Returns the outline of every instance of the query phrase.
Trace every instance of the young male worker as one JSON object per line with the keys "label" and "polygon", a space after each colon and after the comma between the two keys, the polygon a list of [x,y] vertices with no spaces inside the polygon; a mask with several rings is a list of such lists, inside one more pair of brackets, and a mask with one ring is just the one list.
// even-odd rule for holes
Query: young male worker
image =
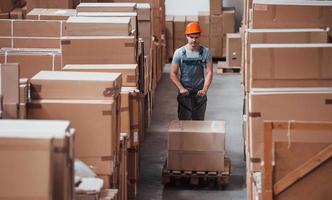
{"label": "young male worker", "polygon": [[[207,93],[212,81],[213,73],[212,57],[208,48],[200,45],[199,40],[201,32],[200,24],[193,22],[187,25],[185,33],[188,43],[184,46],[181,47],[174,52],[170,75],[172,81],[178,89],[179,91],[177,98],[178,104],[178,116],[179,120],[204,120],[207,101]],[[180,70],[180,79],[178,76]]]}

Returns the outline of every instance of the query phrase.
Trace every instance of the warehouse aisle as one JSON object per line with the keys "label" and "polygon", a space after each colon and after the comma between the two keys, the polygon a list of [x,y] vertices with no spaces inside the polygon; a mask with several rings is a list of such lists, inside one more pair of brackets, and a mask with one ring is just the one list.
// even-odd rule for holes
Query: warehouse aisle
{"label": "warehouse aisle", "polygon": [[141,147],[141,165],[139,187],[139,200],[242,200],[246,199],[245,178],[245,166],[243,160],[242,114],[242,108],[243,94],[240,83],[240,75],[227,75],[223,76],[217,75],[215,70],[213,82],[208,94],[208,105],[206,115],[206,120],[226,120],[226,147],[227,153],[232,161],[232,174],[229,185],[226,190],[218,190],[206,188],[183,188],[170,187],[164,188],[161,182],[161,173],[163,165],[167,155],[167,129],[170,121],[177,118],[177,113],[176,90],[169,78],[169,65],[166,65],[165,71],[159,84],[157,90],[157,95],[155,101],[155,107],[153,113],[153,118],[151,127],[147,131],[145,139]]}

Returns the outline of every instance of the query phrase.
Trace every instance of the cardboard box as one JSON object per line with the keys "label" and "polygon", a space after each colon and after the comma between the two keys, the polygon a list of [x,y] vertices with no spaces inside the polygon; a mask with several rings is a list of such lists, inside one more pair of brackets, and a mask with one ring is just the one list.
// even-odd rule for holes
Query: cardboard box
{"label": "cardboard box", "polygon": [[29,12],[34,8],[62,8],[69,9],[73,8],[73,1],[71,0],[26,0],[27,4],[27,11]]}
{"label": "cardboard box", "polygon": [[106,175],[108,176],[113,174],[114,170],[116,164],[115,157],[105,156],[96,157],[92,156],[94,157],[80,157],[80,160],[88,164],[89,168],[95,173],[99,175]]}
{"label": "cardboard box", "polygon": [[144,44],[144,51],[145,55],[149,55],[150,50],[152,41],[152,30],[151,21],[139,21],[138,24],[139,30],[139,34],[138,34],[140,38],[143,38]]}
{"label": "cardboard box", "polygon": [[77,12],[136,12],[136,3],[80,3],[77,7]]}
{"label": "cardboard box", "polygon": [[225,141],[225,125],[223,121],[172,121],[169,127],[168,132],[169,136],[168,141],[168,158],[167,165],[168,169],[179,170],[187,170],[210,171],[222,171],[224,167]]}
{"label": "cardboard box", "polygon": [[[116,153],[118,133],[116,131],[116,124],[114,123],[116,119],[116,106],[114,100],[33,100],[28,106],[28,119],[60,119],[69,120],[77,132],[75,140],[75,154],[78,158],[105,157],[111,162],[115,157]],[[88,113],[89,117],[88,117],[81,113]],[[91,123],[91,119],[94,119],[94,123]],[[86,163],[89,165],[94,163]]]}
{"label": "cardboard box", "polygon": [[122,86],[127,87],[137,87],[138,85],[138,65],[136,64],[115,64],[111,65],[66,65],[63,69],[64,71],[68,71],[89,72],[100,72],[117,73],[121,73],[122,77]]}
{"label": "cardboard box", "polygon": [[323,121],[330,122],[332,119],[332,107],[329,100],[332,99],[332,90],[328,88],[271,88],[269,89],[253,89],[249,94],[249,116],[248,120],[249,126],[250,156],[253,166],[250,167],[252,171],[260,171],[261,169],[259,164],[262,158],[263,150],[263,120],[285,120],[308,121]]}
{"label": "cardboard box", "polygon": [[169,58],[173,57],[174,51],[174,21],[173,16],[166,16],[166,42],[167,53],[168,57],[166,58]]}
{"label": "cardboard box", "polygon": [[81,12],[76,14],[79,17],[104,17],[102,18],[109,17],[122,17],[124,18],[129,17],[130,19],[130,33],[131,35],[135,35],[136,32],[137,34],[138,26],[138,17],[137,13],[133,12]]}
{"label": "cardboard box", "polygon": [[198,22],[200,25],[201,29],[202,33],[201,31],[201,36],[209,36],[210,34],[210,13],[208,12],[199,12],[198,18]]}
{"label": "cardboard box", "polygon": [[47,50],[41,51],[37,50],[35,51],[31,50],[17,49],[9,49],[5,51],[4,50],[0,51],[0,63],[20,63],[20,78],[31,78],[40,71],[44,70],[48,70],[53,71],[61,70],[61,52],[54,50],[50,51],[46,49]]}
{"label": "cardboard box", "polygon": [[210,11],[211,15],[218,15],[222,14],[223,0],[210,0],[209,4],[210,6]]}
{"label": "cardboard box", "polygon": [[10,19],[10,15],[8,14],[11,14],[6,12],[4,13],[0,13],[0,19]]}
{"label": "cardboard box", "polygon": [[17,119],[18,117],[18,109],[17,111],[19,100],[19,64],[16,64],[12,63],[10,64],[0,64],[0,94],[2,97],[2,102],[3,110],[2,117],[5,119]]}
{"label": "cardboard box", "polygon": [[150,4],[146,3],[137,3],[137,8],[138,20],[140,21],[144,20],[148,21],[151,20],[151,9]]}
{"label": "cardboard box", "polygon": [[76,16],[76,9],[63,9],[47,8],[49,9],[43,8],[34,8],[28,13],[26,17],[27,19],[36,20],[66,20],[70,17],[72,16]]}
{"label": "cardboard box", "polygon": [[28,79],[24,78],[20,79],[19,80],[19,103],[27,103],[28,99],[28,90],[29,84]]}
{"label": "cardboard box", "polygon": [[23,19],[25,18],[22,8],[15,8],[15,9],[11,11],[9,15],[10,15],[10,19]]}
{"label": "cardboard box", "polygon": [[227,54],[226,61],[227,61],[229,66],[232,67],[239,67],[241,66],[242,50],[241,35],[239,34],[227,34],[226,48],[226,56]]}
{"label": "cardboard box", "polygon": [[328,31],[323,29],[248,29],[245,35],[245,55],[244,59],[245,59],[244,65],[245,64],[243,72],[244,76],[245,91],[249,91],[249,85],[250,75],[249,71],[250,61],[250,44],[271,43],[327,43],[328,39]]}
{"label": "cardboard box", "polygon": [[[73,152],[74,130],[69,128],[70,123],[66,121],[14,120],[1,120],[0,125],[2,128],[0,132],[1,138],[0,143],[5,142],[7,148],[2,148],[2,153],[11,153],[11,156],[3,155],[0,157],[8,161],[2,160],[3,167],[1,173],[2,180],[6,182],[2,186],[0,190],[1,196],[8,196],[6,187],[11,188],[15,186],[17,193],[10,193],[10,195],[25,195],[24,198],[41,198],[42,193],[47,193],[47,199],[60,199],[69,200],[73,198],[74,176],[74,157]],[[14,176],[19,174],[19,178]],[[16,149],[19,144],[20,148]],[[36,174],[42,175],[37,177]],[[12,166],[16,166],[14,169]]]}
{"label": "cardboard box", "polygon": [[[200,39],[200,44],[204,46],[209,48],[211,43],[210,42],[210,37],[208,36],[201,36]],[[187,43],[182,44],[184,45]]]}
{"label": "cardboard box", "polygon": [[56,72],[48,71],[42,71],[31,78],[31,97],[34,99],[101,99],[114,99],[120,93],[122,78],[120,73],[109,73],[87,72],[68,72],[60,71]]}
{"label": "cardboard box", "polygon": [[64,35],[67,36],[126,36],[130,35],[131,30],[130,21],[130,17],[78,17],[74,16],[76,17],[71,17],[65,22],[64,27]]}
{"label": "cardboard box", "polygon": [[125,90],[129,91],[129,101],[130,121],[130,132],[129,139],[130,147],[138,147],[143,137],[143,132],[144,124],[143,126],[144,120],[144,113],[145,113],[143,109],[144,102],[144,98],[142,98],[142,95],[139,90],[132,88],[122,88]]}
{"label": "cardboard box", "polygon": [[218,36],[222,37],[223,29],[223,15],[211,15],[210,18],[210,36]]}
{"label": "cardboard box", "polygon": [[263,0],[261,1],[253,1],[253,15],[252,28],[316,28],[320,28],[331,27],[332,23],[331,21],[332,15],[331,11],[332,3],[328,1],[321,2],[311,1],[310,2],[304,1],[299,2],[295,3],[284,1],[272,2]]}
{"label": "cardboard box", "polygon": [[223,13],[223,34],[231,33],[235,33],[235,10],[224,10]]}
{"label": "cardboard box", "polygon": [[125,63],[130,64],[137,64],[136,55],[136,41],[134,36],[104,36],[102,37],[82,36],[80,37],[63,37],[61,42],[62,52],[63,56],[62,57],[63,66],[70,64],[121,64]]}
{"label": "cardboard box", "polygon": [[[174,16],[174,36],[175,40],[186,41],[185,35],[186,21],[185,16]],[[178,48],[177,45],[176,46],[175,44],[176,48]]]}
{"label": "cardboard box", "polygon": [[332,51],[332,45],[330,44],[251,44],[250,84],[249,82],[251,88],[282,87],[332,87],[332,70],[331,72],[332,65],[331,61]]}

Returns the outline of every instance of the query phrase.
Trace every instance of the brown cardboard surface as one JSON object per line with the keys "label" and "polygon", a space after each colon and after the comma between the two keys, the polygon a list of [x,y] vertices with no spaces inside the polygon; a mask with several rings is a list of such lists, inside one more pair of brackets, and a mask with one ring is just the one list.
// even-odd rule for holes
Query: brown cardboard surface
{"label": "brown cardboard surface", "polygon": [[[254,89],[249,95],[249,122],[250,158],[262,158],[263,126],[263,120],[287,120],[310,121],[332,121],[332,107],[329,103],[329,99],[332,99],[332,92],[330,89],[316,88],[288,88],[284,89],[280,88],[274,89],[260,89],[262,90]],[[257,168],[255,171],[261,169]]]}
{"label": "brown cardboard surface", "polygon": [[2,29],[2,31],[0,31],[0,36],[7,37],[54,37],[58,38],[62,36],[62,23],[61,21],[51,20],[23,20],[19,19],[15,20],[10,19],[8,20],[0,20],[0,29]]}
{"label": "brown cardboard surface", "polygon": [[73,16],[75,17],[69,17],[67,21],[65,22],[64,27],[64,35],[67,36],[126,36],[130,35],[131,29],[130,22],[130,18],[128,17],[79,17]]}
{"label": "brown cardboard surface", "polygon": [[[32,199],[38,199],[47,200],[52,199],[53,183],[53,165],[52,138],[36,139],[12,138],[5,138],[2,136],[0,140],[1,151],[0,151],[2,167],[0,173],[1,177],[0,184],[0,198],[5,199],[17,199],[21,198]],[[16,192],[12,192],[14,187]],[[39,177],[35,175],[39,173]]]}
{"label": "brown cardboard surface", "polygon": [[227,34],[226,45],[226,56],[227,54],[226,61],[227,61],[229,66],[234,67],[234,66],[239,67],[241,66],[242,50],[241,39],[241,35],[239,34]]}
{"label": "brown cardboard surface", "polygon": [[222,121],[177,121],[173,120],[170,124],[168,131],[169,135],[168,144],[168,150],[198,151],[220,151],[225,152],[225,123]]}
{"label": "brown cardboard surface", "polygon": [[146,3],[137,3],[137,9],[138,19],[139,21],[144,20],[151,20],[151,9],[150,4]]}
{"label": "brown cardboard surface", "polygon": [[138,84],[138,65],[136,64],[115,64],[111,65],[68,65],[64,66],[63,70],[66,71],[90,72],[100,72],[117,73],[121,73],[122,75],[122,86],[125,87],[136,87]]}
{"label": "brown cardboard surface", "polygon": [[166,41],[167,41],[166,45],[168,58],[171,58],[173,56],[174,50],[174,39],[173,41],[174,35],[174,21],[173,16],[167,16],[166,19]]}
{"label": "brown cardboard surface", "polygon": [[332,52],[332,44],[252,44],[251,46],[250,83],[250,87],[260,88],[265,87],[328,87],[332,86],[332,64],[331,60]]}
{"label": "brown cardboard surface", "polygon": [[15,8],[15,9],[11,11],[9,15],[10,15],[10,19],[24,19],[25,16],[24,15],[22,8]]}
{"label": "brown cardboard surface", "polygon": [[122,89],[121,94],[121,110],[120,108],[121,114],[121,133],[126,133],[130,134],[130,116],[129,99],[129,91],[123,91]]}
{"label": "brown cardboard surface", "polygon": [[211,15],[218,15],[222,14],[223,0],[210,0],[209,5],[210,3],[210,11]]}
{"label": "brown cardboard surface", "polygon": [[209,42],[210,42],[209,46],[208,46],[213,57],[216,57],[221,58],[222,56],[223,46],[222,41],[223,39],[221,35],[219,36],[210,36]]}
{"label": "brown cardboard surface", "polygon": [[223,28],[223,15],[219,14],[221,15],[211,15],[210,18],[210,36],[221,36],[222,38]]}
{"label": "brown cardboard surface", "polygon": [[[49,150],[52,155],[52,164],[50,169],[52,173],[52,181],[50,185],[44,185],[38,189],[45,187],[53,187],[51,192],[54,199],[61,199],[68,200],[72,199],[73,191],[73,165],[74,159],[72,151],[73,150],[74,132],[69,126],[70,125],[68,121],[58,121],[18,120],[1,120],[1,125],[2,129],[7,135],[9,132],[12,137],[19,136],[21,141],[29,138],[33,144],[29,149],[22,149],[22,143],[20,146],[20,150],[25,150],[24,153],[21,153],[24,159],[20,159],[21,164],[15,166],[21,166],[26,170],[30,168],[26,165],[38,165],[38,167],[34,167],[31,169],[38,169],[38,172],[31,173],[32,179],[26,179],[19,174],[15,173],[9,173],[10,176],[13,176],[16,186],[26,183],[25,181],[28,181],[26,186],[28,191],[32,182],[34,184],[43,177],[47,177],[49,175],[42,173],[46,170],[42,167],[45,165],[32,162],[23,162],[28,158],[23,155],[28,151],[34,148],[38,149],[36,139],[52,139],[52,148]],[[31,161],[39,157],[39,162],[42,157],[36,155],[28,161]],[[36,178],[36,173],[44,175]],[[15,174],[21,177],[15,178]],[[55,148],[61,151],[54,151]],[[34,136],[36,138],[31,140]],[[23,197],[27,199],[27,196]]]}
{"label": "brown cardboard surface", "polygon": [[253,19],[252,28],[317,28],[330,27],[332,23],[331,21],[332,15],[331,11],[332,3],[327,1],[323,2],[307,2],[303,1],[296,4],[290,2],[284,1],[279,2],[257,1],[253,1]]}
{"label": "brown cardboard surface", "polygon": [[115,162],[115,160],[110,157],[80,157],[80,160],[88,164],[91,170],[97,174],[108,175],[112,175],[113,173]]}
{"label": "brown cardboard surface", "polygon": [[13,0],[3,0],[0,5],[0,12],[3,13],[9,12],[13,9],[14,9],[15,6],[13,2],[11,1]]}
{"label": "brown cardboard surface", "polygon": [[198,22],[200,25],[201,29],[202,33],[201,31],[201,36],[209,36],[210,34],[210,13],[203,12],[199,12],[198,18]]}
{"label": "brown cardboard surface", "polygon": [[224,10],[223,13],[223,32],[224,34],[231,33],[235,33],[235,10]]}
{"label": "brown cardboard surface", "polygon": [[46,71],[42,71],[31,78],[31,97],[34,99],[112,99],[118,95],[120,91],[121,85],[121,78],[122,78],[120,73],[112,73],[90,72],[84,72]]}
{"label": "brown cardboard surface", "polygon": [[71,16],[76,16],[76,9],[61,9],[47,8],[49,9],[41,8],[34,8],[28,13],[26,17],[27,19],[40,20],[66,20]]}
{"label": "brown cardboard surface", "polygon": [[73,8],[73,1],[71,0],[36,0],[26,0],[27,4],[27,11],[29,12],[34,8],[64,8],[68,9]]}
{"label": "brown cardboard surface", "polygon": [[90,37],[87,36],[83,37],[63,37],[61,42],[62,50],[62,62],[63,66],[70,64],[121,64],[125,63],[132,64],[136,64],[136,42],[134,36],[130,36],[99,37]]}
{"label": "brown cardboard surface", "polygon": [[50,50],[52,49],[41,51],[35,51],[19,49],[15,50],[16,49],[10,49],[6,50],[0,51],[0,63],[20,63],[20,78],[30,78],[36,74],[40,71],[45,70],[61,70],[61,54],[56,50]]}
{"label": "brown cardboard surface", "polygon": [[214,152],[210,151],[206,152],[196,151],[183,151],[169,150],[168,153],[167,168],[173,170],[184,170],[207,171],[222,171],[224,168],[224,152]]}
{"label": "brown cardboard surface", "polygon": [[177,39],[181,39],[183,40],[185,39],[185,35],[186,21],[185,16],[174,16],[174,34],[173,38]]}
{"label": "brown cardboard surface", "polygon": [[[28,119],[57,119],[70,120],[72,127],[76,129],[75,148],[75,155],[77,158],[94,157],[104,157],[112,160],[115,156],[117,139],[116,126],[114,122],[116,117],[116,106],[113,100],[33,100],[28,106]],[[88,117],[83,113],[88,113],[89,117]],[[91,119],[94,119],[92,124]]]}
{"label": "brown cardboard surface", "polygon": [[77,12],[136,12],[136,3],[80,3],[77,7]]}
{"label": "brown cardboard surface", "polygon": [[11,63],[13,64],[0,64],[0,94],[2,97],[2,102],[3,110],[2,117],[5,119],[14,119],[18,118],[18,109],[17,111],[19,100],[19,64],[15,64]]}

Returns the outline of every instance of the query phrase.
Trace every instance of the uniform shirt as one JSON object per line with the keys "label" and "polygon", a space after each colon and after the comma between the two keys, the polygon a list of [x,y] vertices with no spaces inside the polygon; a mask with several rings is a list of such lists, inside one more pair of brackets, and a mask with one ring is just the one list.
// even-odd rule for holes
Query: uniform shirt
{"label": "uniform shirt", "polygon": [[[172,64],[176,64],[181,65],[181,59],[183,55],[183,47],[176,49],[173,56]],[[203,52],[202,57],[203,55],[203,60],[206,60],[206,63],[212,63],[212,56],[209,49],[203,46]],[[199,51],[192,51],[186,48],[186,54],[188,58],[194,58],[199,57]]]}

